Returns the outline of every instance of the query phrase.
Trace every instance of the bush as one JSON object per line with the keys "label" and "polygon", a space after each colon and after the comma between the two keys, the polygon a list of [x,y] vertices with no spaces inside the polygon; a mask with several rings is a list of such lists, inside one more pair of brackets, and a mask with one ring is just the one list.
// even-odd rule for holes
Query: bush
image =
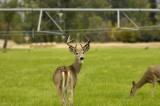
{"label": "bush", "polygon": [[19,44],[26,43],[26,42],[23,36],[21,35],[13,35],[11,36],[11,40],[12,40]]}
{"label": "bush", "polygon": [[137,31],[124,31],[126,32],[122,31],[124,32],[119,32],[118,35],[118,40],[125,42],[129,42],[134,43],[132,42],[137,42],[140,36],[140,33]]}

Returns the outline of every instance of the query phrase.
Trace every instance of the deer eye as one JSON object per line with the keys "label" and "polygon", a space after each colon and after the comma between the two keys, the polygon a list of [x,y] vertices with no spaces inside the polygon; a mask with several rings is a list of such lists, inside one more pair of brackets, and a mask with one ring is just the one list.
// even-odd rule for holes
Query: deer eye
{"label": "deer eye", "polygon": [[76,52],[76,55],[78,55],[78,52]]}

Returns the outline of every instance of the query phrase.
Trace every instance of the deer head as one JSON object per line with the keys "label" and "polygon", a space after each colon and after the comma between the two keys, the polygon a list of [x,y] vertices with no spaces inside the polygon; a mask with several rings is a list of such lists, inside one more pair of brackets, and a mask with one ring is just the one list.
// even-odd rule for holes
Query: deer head
{"label": "deer head", "polygon": [[130,93],[131,98],[132,97],[136,94],[137,90],[135,81],[132,82],[132,87]]}
{"label": "deer head", "polygon": [[74,53],[76,57],[76,59],[77,59],[79,63],[83,63],[84,57],[84,53],[88,51],[90,48],[90,40],[86,37],[88,41],[87,44],[86,43],[83,47],[82,44],[80,44],[82,49],[80,50],[79,50],[75,47],[77,47],[77,43],[75,46],[70,45],[69,43],[73,41],[73,39],[71,40],[69,35],[67,42],[67,44],[69,47],[70,52]]}

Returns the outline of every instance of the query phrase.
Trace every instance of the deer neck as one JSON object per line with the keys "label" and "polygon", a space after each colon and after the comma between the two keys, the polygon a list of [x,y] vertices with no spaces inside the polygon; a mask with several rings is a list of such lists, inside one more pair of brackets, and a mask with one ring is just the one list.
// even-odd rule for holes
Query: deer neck
{"label": "deer neck", "polygon": [[82,63],[79,63],[78,59],[76,58],[75,57],[74,63],[71,65],[70,66],[72,72],[77,76],[81,69]]}
{"label": "deer neck", "polygon": [[145,84],[147,83],[145,81],[143,77],[136,85],[136,88],[139,89]]}

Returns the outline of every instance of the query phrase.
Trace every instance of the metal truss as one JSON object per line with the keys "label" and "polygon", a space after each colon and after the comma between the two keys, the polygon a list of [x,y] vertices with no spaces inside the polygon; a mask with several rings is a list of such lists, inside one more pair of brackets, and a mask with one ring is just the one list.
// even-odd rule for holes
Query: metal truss
{"label": "metal truss", "polygon": [[[48,12],[49,11],[54,11],[59,12],[59,11],[63,12],[68,11],[85,11],[102,12],[102,11],[105,12],[109,11],[112,12],[110,11],[115,12],[117,12],[117,29],[122,29],[135,30],[139,30],[139,28],[133,20],[128,17],[126,13],[123,12],[132,12],[130,11],[137,12],[135,11],[144,12],[160,12],[160,9],[148,9],[142,8],[144,9],[134,8],[122,8],[124,9],[120,8],[0,8],[0,11],[15,11],[19,12],[22,11],[20,12],[24,11],[22,12],[29,11],[38,11],[40,12],[39,17],[37,32],[51,33],[58,34],[64,34],[64,31],[56,22],[50,15]],[[55,32],[43,31],[39,28],[41,28],[41,24],[43,12],[45,12],[47,15],[55,25],[56,25],[60,32]],[[120,15],[121,11],[127,19],[133,24],[134,28],[122,27],[121,26],[120,19]]]}

